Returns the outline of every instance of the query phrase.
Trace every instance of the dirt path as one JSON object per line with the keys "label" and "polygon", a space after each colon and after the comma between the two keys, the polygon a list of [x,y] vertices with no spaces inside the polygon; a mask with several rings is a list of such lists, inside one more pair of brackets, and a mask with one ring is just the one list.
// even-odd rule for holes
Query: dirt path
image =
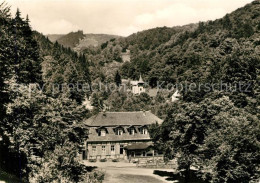
{"label": "dirt path", "polygon": [[101,170],[105,172],[105,178],[104,183],[169,183],[169,182],[165,180],[166,179],[157,175],[153,174],[154,169],[146,169],[134,167],[102,167]]}
{"label": "dirt path", "polygon": [[[105,174],[105,178],[103,182],[104,183],[171,183],[174,181],[168,181],[164,180],[168,177],[162,177],[158,175],[154,174],[154,170],[158,170],[157,169],[137,168],[136,164],[125,162],[99,162],[91,163],[87,161],[82,162],[87,166],[98,167],[98,169],[104,172]],[[173,169],[158,169],[162,171],[173,172]]]}

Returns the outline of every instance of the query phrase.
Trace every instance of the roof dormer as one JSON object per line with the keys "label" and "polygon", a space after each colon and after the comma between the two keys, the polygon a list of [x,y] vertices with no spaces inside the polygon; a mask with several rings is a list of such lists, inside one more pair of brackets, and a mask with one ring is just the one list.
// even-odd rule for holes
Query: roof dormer
{"label": "roof dormer", "polygon": [[147,133],[148,135],[148,126],[146,125],[142,125],[144,126],[139,127],[139,130],[140,134],[146,135]]}
{"label": "roof dormer", "polygon": [[113,129],[116,135],[124,135],[122,134],[126,132],[125,131],[123,127],[121,126],[117,126]]}
{"label": "roof dormer", "polygon": [[107,133],[108,135],[108,131],[106,127],[100,126],[102,127],[98,127],[96,130],[96,131],[99,137],[100,136],[106,136]]}
{"label": "roof dormer", "polygon": [[130,135],[135,135],[137,132],[136,128],[132,125],[127,128],[129,129],[127,129]]}

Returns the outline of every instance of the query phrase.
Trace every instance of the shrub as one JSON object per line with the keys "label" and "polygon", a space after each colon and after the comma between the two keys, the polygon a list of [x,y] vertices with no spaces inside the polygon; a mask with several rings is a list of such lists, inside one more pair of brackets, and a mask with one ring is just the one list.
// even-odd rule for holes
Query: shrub
{"label": "shrub", "polygon": [[84,182],[89,183],[102,183],[104,179],[105,173],[101,171],[96,171],[95,169],[95,171],[88,173],[87,177],[88,177],[86,181]]}
{"label": "shrub", "polygon": [[96,159],[89,159],[89,162],[96,162]]}
{"label": "shrub", "polygon": [[117,159],[112,159],[112,162],[119,162],[119,161],[118,157]]}
{"label": "shrub", "polygon": [[106,162],[107,160],[105,157],[104,159],[100,159],[100,162]]}

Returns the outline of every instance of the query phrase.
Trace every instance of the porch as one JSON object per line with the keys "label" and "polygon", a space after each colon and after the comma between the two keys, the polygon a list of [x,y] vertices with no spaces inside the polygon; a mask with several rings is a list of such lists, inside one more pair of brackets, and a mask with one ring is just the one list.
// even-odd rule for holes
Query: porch
{"label": "porch", "polygon": [[138,162],[141,159],[147,160],[148,158],[152,158],[153,160],[157,159],[161,159],[163,156],[163,155],[158,153],[157,151],[153,149],[153,145],[150,143],[137,143],[129,145],[123,148],[127,151],[126,152],[129,162],[133,161],[134,162],[135,162],[137,158]]}

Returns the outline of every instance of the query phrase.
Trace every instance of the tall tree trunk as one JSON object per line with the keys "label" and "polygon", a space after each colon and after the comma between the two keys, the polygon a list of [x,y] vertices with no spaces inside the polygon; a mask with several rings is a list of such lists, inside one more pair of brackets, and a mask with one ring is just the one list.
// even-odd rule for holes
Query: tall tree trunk
{"label": "tall tree trunk", "polygon": [[190,179],[190,164],[188,165],[187,166],[185,170],[185,178],[184,182],[187,183],[189,183]]}

